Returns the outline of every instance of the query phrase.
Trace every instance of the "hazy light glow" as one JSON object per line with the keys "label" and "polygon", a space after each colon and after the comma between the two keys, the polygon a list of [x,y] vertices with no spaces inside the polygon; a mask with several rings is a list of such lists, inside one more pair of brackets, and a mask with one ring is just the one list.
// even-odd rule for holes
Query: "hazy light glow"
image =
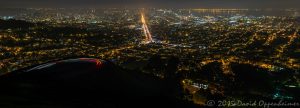
{"label": "hazy light glow", "polygon": [[152,36],[150,32],[146,22],[144,13],[142,11],[141,16],[141,20],[142,24],[143,32],[145,36],[145,43],[149,43],[153,41]]}

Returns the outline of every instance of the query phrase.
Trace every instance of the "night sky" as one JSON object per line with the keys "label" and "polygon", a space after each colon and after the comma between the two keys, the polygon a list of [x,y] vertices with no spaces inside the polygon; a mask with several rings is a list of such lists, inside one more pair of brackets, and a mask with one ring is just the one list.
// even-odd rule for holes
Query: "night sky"
{"label": "night sky", "polygon": [[0,7],[12,7],[16,8],[27,7],[72,7],[85,8],[89,7],[93,8],[110,7],[159,7],[173,8],[171,7],[178,8],[298,8],[300,3],[300,0],[0,0]]}

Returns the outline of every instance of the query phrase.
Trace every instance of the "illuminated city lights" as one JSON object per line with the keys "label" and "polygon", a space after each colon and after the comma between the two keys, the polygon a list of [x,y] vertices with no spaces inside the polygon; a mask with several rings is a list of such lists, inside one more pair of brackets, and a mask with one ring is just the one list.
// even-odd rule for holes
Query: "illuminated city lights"
{"label": "illuminated city lights", "polygon": [[145,19],[145,17],[144,13],[141,13],[141,20],[142,24],[143,32],[145,36],[145,38],[144,43],[148,43],[153,42],[152,36],[149,30],[147,23]]}
{"label": "illuminated city lights", "polygon": [[[66,59],[92,64],[92,67],[101,70],[106,66],[104,60],[123,70],[121,74],[126,76],[127,73],[134,74],[134,78],[143,79],[151,79],[165,86],[169,85],[172,90],[166,89],[167,94],[171,94],[175,97],[199,105],[205,105],[208,100],[216,98],[227,99],[255,100],[260,98],[267,99],[299,99],[300,80],[299,76],[300,68],[300,22],[297,9],[280,9],[276,10],[260,9],[221,9],[194,9],[190,8],[186,9],[140,8],[135,9],[127,8],[107,8],[103,9],[93,8],[78,8],[73,9],[65,8],[36,8],[14,9],[8,9],[16,13],[9,15],[2,15],[0,10],[0,75],[8,74],[30,66],[37,70],[53,66],[61,62],[49,63],[49,61]],[[175,94],[169,93],[174,89]],[[81,58],[79,59],[67,59],[69,58]],[[144,85],[143,81],[138,84]],[[138,73],[142,74],[141,78]]]}

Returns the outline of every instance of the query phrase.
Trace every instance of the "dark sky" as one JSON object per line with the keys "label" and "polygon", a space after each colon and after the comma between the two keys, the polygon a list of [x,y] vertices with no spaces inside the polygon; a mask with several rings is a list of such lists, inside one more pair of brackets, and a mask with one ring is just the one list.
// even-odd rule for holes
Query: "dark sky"
{"label": "dark sky", "polygon": [[110,7],[162,7],[170,8],[168,7],[187,8],[296,8],[300,7],[300,0],[0,0],[0,7],[13,7],[17,8],[24,7],[75,7],[81,8],[81,7],[85,8],[89,7],[93,8]]}

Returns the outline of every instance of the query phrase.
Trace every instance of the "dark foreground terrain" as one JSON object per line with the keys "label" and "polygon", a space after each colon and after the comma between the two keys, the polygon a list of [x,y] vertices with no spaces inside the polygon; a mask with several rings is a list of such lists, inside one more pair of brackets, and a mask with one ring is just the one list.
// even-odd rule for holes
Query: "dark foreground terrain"
{"label": "dark foreground terrain", "polygon": [[71,108],[78,107],[85,108],[94,107],[101,108],[106,107],[110,108],[119,107],[160,107],[164,106],[169,107],[196,107],[191,103],[179,99],[172,93],[173,89],[166,85],[168,81],[166,81],[142,74],[143,73],[126,72],[117,66],[109,62],[96,59],[84,58],[78,59],[71,59],[46,63],[38,66],[34,66],[20,70],[1,76],[0,81],[1,88],[0,91],[0,104],[2,108],[14,108],[18,107],[31,108]]}

